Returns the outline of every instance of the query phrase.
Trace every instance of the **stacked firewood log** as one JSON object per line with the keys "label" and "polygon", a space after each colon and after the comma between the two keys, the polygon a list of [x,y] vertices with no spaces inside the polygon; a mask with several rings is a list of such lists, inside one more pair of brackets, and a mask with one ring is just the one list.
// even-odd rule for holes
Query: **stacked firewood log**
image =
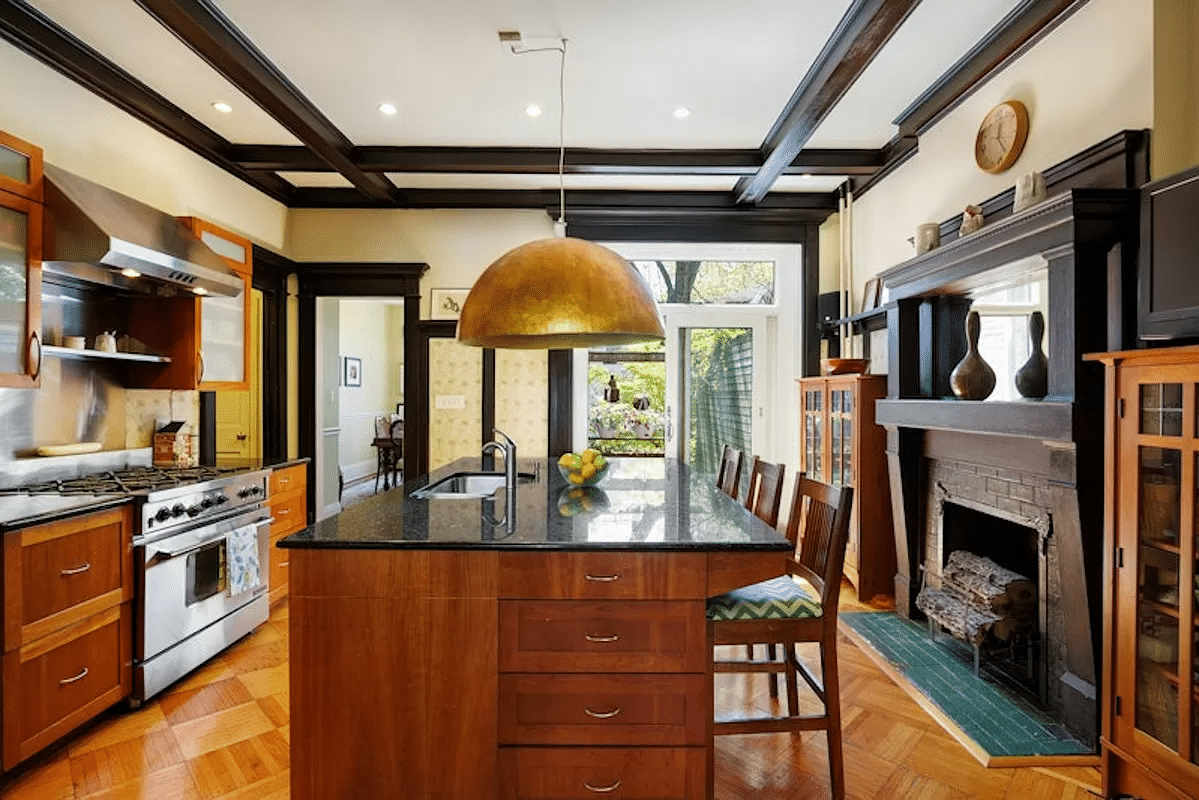
{"label": "stacked firewood log", "polygon": [[944,569],[940,588],[923,587],[916,598],[917,607],[954,636],[978,647],[990,632],[999,641],[1009,641],[1027,634],[1032,627],[1037,613],[1036,585],[1026,577],[1000,566],[990,559],[961,550],[952,552]]}

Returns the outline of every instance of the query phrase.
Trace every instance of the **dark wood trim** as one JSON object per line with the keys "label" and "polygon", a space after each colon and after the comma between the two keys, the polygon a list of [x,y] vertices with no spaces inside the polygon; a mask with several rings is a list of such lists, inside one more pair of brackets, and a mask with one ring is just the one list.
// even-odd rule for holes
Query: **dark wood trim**
{"label": "dark wood trim", "polygon": [[[558,148],[360,146],[353,149],[352,158],[357,167],[365,172],[502,174],[557,174],[559,153]],[[763,164],[760,150],[716,149],[624,149],[568,148],[565,153],[564,171],[569,174],[672,175],[753,175]],[[782,173],[792,175],[871,175],[884,164],[882,151],[867,149],[803,149]],[[332,169],[306,147],[282,145],[232,145],[229,150],[230,158],[247,170],[328,172]]]}
{"label": "dark wood trim", "polygon": [[307,479],[307,519],[316,520],[316,453],[318,441],[316,432],[317,412],[315,393],[316,363],[315,355],[316,349],[316,295],[300,293],[298,299],[297,341],[299,354],[297,372],[298,456],[309,459],[306,463]]}
{"label": "dark wood trim", "polygon": [[[796,322],[796,329],[800,334],[803,344],[801,359],[801,375],[806,376],[820,375],[820,337],[813,331],[804,336],[804,320],[818,320],[818,303],[820,282],[819,247],[819,229],[817,225],[811,224],[803,226],[802,252],[801,295],[802,303],[801,312]],[[780,347],[786,347],[786,343],[780,343]]]}
{"label": "dark wood trim", "polygon": [[982,39],[893,121],[902,136],[920,135],[966,98],[991,76],[1018,58],[1087,2],[1087,0],[1026,0],[1010,12]]}
{"label": "dark wood trim", "polygon": [[883,165],[873,174],[868,177],[861,179],[850,177],[849,181],[854,193],[855,198],[860,196],[887,177],[896,169],[905,163],[918,152],[919,146],[918,137],[898,135],[885,145],[882,151],[884,159]]}
{"label": "dark wood trim", "polygon": [[277,461],[287,458],[288,417],[287,368],[287,278],[297,267],[291,260],[254,244],[252,286],[263,293],[262,342],[262,455],[264,460]]}
{"label": "dark wood trim", "polygon": [[807,228],[817,226],[829,215],[821,213],[819,219],[813,219],[806,215],[797,215],[779,220],[768,221],[756,219],[753,215],[714,215],[710,218],[703,214],[671,216],[665,215],[649,215],[642,217],[635,213],[617,215],[601,213],[573,212],[568,208],[568,230],[571,236],[600,241],[716,242],[777,243],[804,243],[808,239]]}
{"label": "dark wood trim", "polygon": [[249,170],[227,157],[230,143],[36,10],[23,3],[2,3],[0,7],[0,37],[24,52],[169,138],[179,143],[272,198],[287,204],[294,190],[290,184],[273,174]]}
{"label": "dark wood trim", "polygon": [[430,269],[426,263],[299,262],[295,264],[301,293],[321,296],[366,297],[374,296],[389,297],[420,295],[420,278]]}
{"label": "dark wood trim", "polygon": [[1024,401],[975,401],[903,399],[899,400],[880,400],[876,405],[876,421],[879,425],[1018,437],[1067,442],[1073,441],[1074,432],[1074,408],[1072,403]]}
{"label": "dark wood trim", "polygon": [[287,78],[255,45],[207,0],[137,0],[138,4],[247,96],[298,138],[319,157],[345,177],[364,196],[374,202],[390,202],[397,190],[384,175],[361,171],[350,158],[353,146],[349,139],[306,97]]}
{"label": "dark wood trim", "polygon": [[758,203],[764,198],[783,171],[797,156],[813,132],[915,8],[920,0],[855,0],[793,94],[763,143],[762,149],[766,156],[763,165],[754,176],[740,179],[733,191],[737,203]]}
{"label": "dark wood trim", "polygon": [[572,424],[573,410],[573,350],[550,350],[548,356],[548,454],[551,458],[556,454],[566,453],[573,450]]}
{"label": "dark wood trim", "polygon": [[216,392],[202,391],[197,393],[199,402],[199,463],[205,465],[212,465],[216,463]]}
{"label": "dark wood trim", "polygon": [[[723,212],[735,213],[739,218],[750,219],[761,213],[763,219],[770,219],[769,212],[810,213],[809,220],[823,219],[836,210],[836,192],[782,192],[769,196],[757,207],[738,207],[727,192],[677,192],[590,190],[568,190],[565,195],[568,220],[585,211],[615,213],[622,211],[649,212],[680,215],[689,212],[702,224],[702,215]],[[556,218],[559,201],[558,190],[444,189],[413,189],[404,191],[404,197],[383,206],[422,209],[509,209],[552,209]],[[291,208],[374,208],[382,204],[364,200],[354,189],[330,187],[296,188],[290,204]]]}
{"label": "dark wood trim", "polygon": [[482,354],[482,388],[481,411],[481,442],[486,443],[495,439],[494,431],[496,422],[495,415],[495,383],[496,361],[495,349],[485,348]]}

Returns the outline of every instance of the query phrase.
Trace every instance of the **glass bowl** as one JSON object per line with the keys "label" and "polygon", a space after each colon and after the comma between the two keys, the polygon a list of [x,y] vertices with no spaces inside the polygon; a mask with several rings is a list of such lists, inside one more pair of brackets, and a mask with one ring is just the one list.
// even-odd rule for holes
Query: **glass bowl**
{"label": "glass bowl", "polygon": [[564,480],[571,486],[591,487],[597,485],[607,473],[611,465],[611,461],[606,459],[602,465],[591,470],[587,469],[595,464],[582,464],[575,468],[568,468],[559,463],[558,469]]}
{"label": "glass bowl", "polygon": [[606,510],[609,506],[609,501],[605,492],[597,487],[577,485],[563,488],[559,494],[557,502],[558,513],[564,517],[574,517]]}

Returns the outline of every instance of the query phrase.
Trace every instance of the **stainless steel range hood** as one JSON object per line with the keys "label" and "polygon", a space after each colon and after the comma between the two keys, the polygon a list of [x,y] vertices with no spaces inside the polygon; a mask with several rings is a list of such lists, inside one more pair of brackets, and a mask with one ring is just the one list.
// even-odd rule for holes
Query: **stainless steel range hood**
{"label": "stainless steel range hood", "polygon": [[152,281],[165,282],[181,289],[222,296],[238,296],[244,287],[241,278],[227,268],[219,256],[196,237],[179,220],[138,201],[46,163],[44,171],[47,218],[44,229],[43,272],[65,276],[76,281],[148,293],[156,291]]}

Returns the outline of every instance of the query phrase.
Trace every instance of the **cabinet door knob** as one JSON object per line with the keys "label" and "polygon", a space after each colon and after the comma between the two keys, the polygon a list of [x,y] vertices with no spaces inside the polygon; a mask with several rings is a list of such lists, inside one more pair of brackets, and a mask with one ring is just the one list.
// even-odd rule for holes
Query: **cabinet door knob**
{"label": "cabinet door knob", "polygon": [[78,675],[68,678],[59,680],[60,685],[70,684],[81,680],[88,675],[89,669],[85,667]]}

